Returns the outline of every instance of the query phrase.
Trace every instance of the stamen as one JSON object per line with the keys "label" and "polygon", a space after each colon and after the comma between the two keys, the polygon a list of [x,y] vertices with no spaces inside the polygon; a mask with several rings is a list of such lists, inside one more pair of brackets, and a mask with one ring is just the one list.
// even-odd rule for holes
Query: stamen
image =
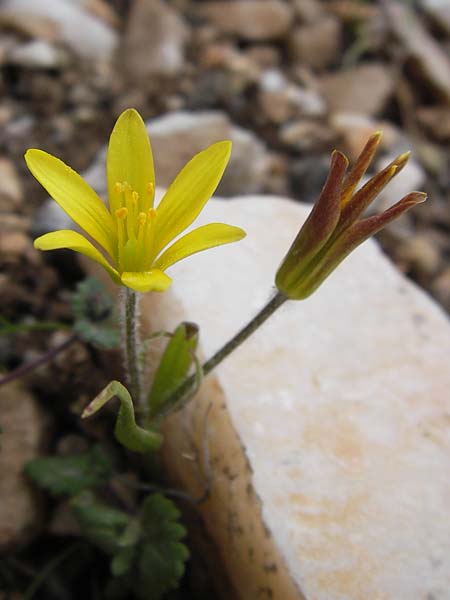
{"label": "stamen", "polygon": [[135,239],[136,237],[134,228],[135,224],[136,212],[135,207],[135,203],[133,199],[133,191],[130,185],[125,182],[124,187],[125,204],[128,210],[129,217],[126,222],[128,239]]}
{"label": "stamen", "polygon": [[154,198],[154,194],[155,190],[154,186],[152,182],[148,182],[147,187],[147,193],[149,201],[148,205],[151,207],[153,206]]}
{"label": "stamen", "polygon": [[128,209],[125,207],[121,207],[115,211],[116,217],[121,220],[125,220],[128,215]]}
{"label": "stamen", "polygon": [[123,193],[123,184],[119,182],[116,182],[114,185],[114,190],[115,194],[119,195]]}
{"label": "stamen", "polygon": [[118,250],[118,262],[119,270],[122,271],[123,267],[123,251],[125,243],[125,219],[127,219],[128,211],[126,207],[122,207],[116,210],[115,212],[117,219]]}
{"label": "stamen", "polygon": [[140,212],[138,216],[138,244],[142,244],[143,239],[144,237],[146,226],[147,216],[144,212]]}

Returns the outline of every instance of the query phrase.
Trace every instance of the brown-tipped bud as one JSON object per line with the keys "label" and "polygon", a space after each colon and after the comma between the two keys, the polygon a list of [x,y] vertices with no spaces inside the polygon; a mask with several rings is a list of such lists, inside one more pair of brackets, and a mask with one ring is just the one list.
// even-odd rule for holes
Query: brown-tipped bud
{"label": "brown-tipped bud", "polygon": [[373,201],[397,173],[397,166],[391,164],[373,177],[351,198],[343,208],[340,221],[336,231],[336,236],[358,219],[358,218]]}
{"label": "brown-tipped bud", "polygon": [[357,221],[361,214],[399,170],[403,168],[409,157],[409,152],[399,156],[361,188],[356,194],[352,195],[359,180],[366,170],[380,141],[381,133],[375,133],[369,140],[357,161],[355,167],[342,183],[348,160],[340,153],[334,151],[329,176],[320,196],[307,220],[300,231],[276,274],[276,285],[280,292],[291,299],[304,299],[314,292],[324,280],[354,248],[412,207],[426,199],[426,195],[421,192],[412,192],[380,215]]}
{"label": "brown-tipped bud", "polygon": [[345,237],[352,245],[352,249],[379,231],[391,222],[416,205],[425,201],[428,196],[423,192],[419,192],[415,191],[410,193],[379,215],[375,215],[362,220],[349,229]]}
{"label": "brown-tipped bud", "polygon": [[344,207],[353,194],[358,184],[366,172],[378,148],[382,138],[382,131],[377,131],[371,135],[368,141],[356,160],[355,164],[345,179],[342,190],[341,206]]}
{"label": "brown-tipped bud", "polygon": [[394,159],[388,166],[396,166],[397,170],[396,169],[396,174],[398,174],[404,167],[407,163],[410,157],[411,153],[412,152],[408,151],[406,152],[401,154]]}
{"label": "brown-tipped bud", "polygon": [[340,216],[340,203],[342,183],[348,164],[347,158],[341,152],[333,151],[330,169],[327,179],[320,195],[310,214],[293,243],[278,271],[276,278],[276,282],[278,289],[290,297],[295,287],[295,283],[301,276],[302,271],[311,257],[315,256],[320,249],[324,246],[334,231]]}

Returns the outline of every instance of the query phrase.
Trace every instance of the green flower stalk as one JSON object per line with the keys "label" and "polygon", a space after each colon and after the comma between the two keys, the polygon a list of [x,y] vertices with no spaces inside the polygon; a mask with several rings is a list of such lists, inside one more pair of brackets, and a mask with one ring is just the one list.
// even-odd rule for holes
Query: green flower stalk
{"label": "green flower stalk", "polygon": [[422,192],[412,192],[381,214],[360,219],[361,215],[393,177],[400,172],[409,159],[409,153],[401,154],[386,167],[369,180],[365,185],[355,192],[357,186],[372,161],[381,139],[381,132],[376,132],[369,139],[366,145],[357,159],[353,169],[347,174],[348,160],[341,152],[333,151],[329,174],[320,196],[280,266],[276,275],[276,285],[279,291],[289,299],[300,300],[311,295],[352,250],[392,221],[417,204],[425,201],[427,195]]}

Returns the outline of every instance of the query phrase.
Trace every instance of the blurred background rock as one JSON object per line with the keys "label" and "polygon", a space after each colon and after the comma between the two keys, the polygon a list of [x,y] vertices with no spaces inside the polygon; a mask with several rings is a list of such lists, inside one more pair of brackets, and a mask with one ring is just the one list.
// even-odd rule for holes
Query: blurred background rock
{"label": "blurred background rock", "polygon": [[414,277],[449,309],[450,305],[449,267],[450,235],[449,182],[450,106],[450,9],[447,0],[368,2],[361,0],[64,0],[3,0],[0,4],[0,226],[7,229],[9,238],[1,243],[14,252],[21,242],[10,226],[26,231],[16,218],[30,219],[45,194],[25,171],[22,155],[27,147],[39,146],[61,157],[79,171],[87,168],[103,145],[120,110],[133,105],[149,120],[156,160],[158,185],[166,186],[184,161],[205,145],[223,137],[234,140],[233,159],[218,192],[224,196],[257,192],[283,194],[308,202],[314,199],[324,179],[330,150],[337,146],[354,158],[371,130],[384,129],[384,151],[388,156],[411,147],[414,159],[382,201],[389,204],[412,187],[428,191],[431,200],[382,234],[381,241],[402,270]]}

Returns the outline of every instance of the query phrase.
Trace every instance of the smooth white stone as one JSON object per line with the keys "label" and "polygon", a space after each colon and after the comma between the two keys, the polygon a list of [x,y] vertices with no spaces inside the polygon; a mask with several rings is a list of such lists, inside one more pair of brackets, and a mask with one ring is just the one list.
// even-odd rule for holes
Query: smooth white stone
{"label": "smooth white stone", "polygon": [[[174,478],[193,494],[202,488],[188,472],[193,463],[188,451],[190,440],[201,457],[205,406],[213,402],[207,430],[214,479],[209,500],[199,507],[211,539],[215,541],[235,593],[241,600],[253,598],[332,600],[450,599],[450,369],[450,323],[439,306],[398,272],[374,242],[367,242],[353,253],[309,300],[288,303],[207,378],[203,390],[182,414],[169,420],[165,458]],[[182,318],[200,324],[201,353],[206,357],[216,350],[266,302],[271,295],[275,270],[310,209],[285,199],[258,196],[210,202],[195,225],[218,220],[245,228],[248,237],[240,243],[208,251],[179,263],[168,270],[174,281],[171,292],[144,296],[142,308],[145,329],[174,328]],[[223,433],[224,427],[233,427],[238,439],[230,447]]]}
{"label": "smooth white stone", "polygon": [[57,24],[59,31],[59,36],[75,53],[84,58],[97,61],[102,60],[110,60],[118,44],[118,35],[111,27],[87,11],[82,2],[76,2],[68,0],[46,0],[42,2],[34,0],[5,0],[0,7],[0,13],[16,15],[23,14],[24,18],[32,19],[34,17],[45,18]]}

